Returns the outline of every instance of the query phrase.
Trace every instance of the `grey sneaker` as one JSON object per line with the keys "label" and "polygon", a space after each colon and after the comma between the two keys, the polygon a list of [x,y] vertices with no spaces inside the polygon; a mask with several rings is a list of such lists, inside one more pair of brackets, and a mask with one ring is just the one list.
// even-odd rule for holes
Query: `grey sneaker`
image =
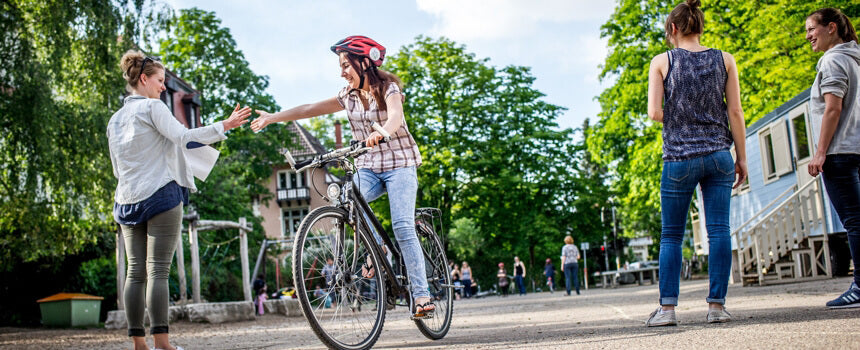
{"label": "grey sneaker", "polygon": [[728,313],[724,306],[723,308],[719,309],[710,308],[708,309],[707,320],[708,323],[722,323],[729,322],[732,318],[731,314]]}
{"label": "grey sneaker", "polygon": [[659,311],[663,308],[659,307],[651,314],[646,322],[646,326],[650,327],[667,326],[676,326],[677,322],[674,310],[667,311],[662,313]]}

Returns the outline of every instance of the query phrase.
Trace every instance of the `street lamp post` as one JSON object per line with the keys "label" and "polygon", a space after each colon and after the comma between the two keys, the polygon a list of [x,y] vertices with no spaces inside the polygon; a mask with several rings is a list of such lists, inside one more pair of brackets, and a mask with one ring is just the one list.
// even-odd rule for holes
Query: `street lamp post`
{"label": "street lamp post", "polygon": [[[605,233],[603,236],[603,253],[605,260],[605,270],[603,271],[609,271],[610,269],[608,253],[607,244],[607,237]],[[601,207],[601,212],[600,210],[601,218],[601,222],[605,224],[604,211],[605,207]]]}
{"label": "street lamp post", "polygon": [[616,269],[617,270],[621,269],[620,268],[620,254],[617,248],[617,224],[615,216],[615,208],[613,205],[612,209],[613,231],[614,240],[613,241],[613,248],[616,253],[615,255]]}

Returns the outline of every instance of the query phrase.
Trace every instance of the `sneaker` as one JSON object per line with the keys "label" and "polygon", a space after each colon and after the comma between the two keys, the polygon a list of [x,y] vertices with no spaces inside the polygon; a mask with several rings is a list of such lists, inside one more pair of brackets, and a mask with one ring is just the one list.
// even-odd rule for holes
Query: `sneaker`
{"label": "sneaker", "polygon": [[649,318],[646,322],[646,326],[650,327],[665,326],[676,326],[677,322],[674,310],[664,311],[666,312],[661,312],[662,307],[658,307],[655,311],[651,313]]}
{"label": "sneaker", "polygon": [[848,290],[839,297],[833,300],[826,303],[826,306],[831,309],[846,308],[851,308],[860,307],[860,289],[853,281]]}
{"label": "sneaker", "polygon": [[720,308],[722,309],[708,308],[707,321],[709,323],[720,323],[729,322],[732,318],[731,314],[728,313],[725,307]]}

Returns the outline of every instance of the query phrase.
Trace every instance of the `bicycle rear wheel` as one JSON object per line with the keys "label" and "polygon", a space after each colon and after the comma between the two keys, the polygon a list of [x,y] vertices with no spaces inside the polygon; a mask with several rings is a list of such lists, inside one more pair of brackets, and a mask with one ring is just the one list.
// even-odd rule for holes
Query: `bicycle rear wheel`
{"label": "bicycle rear wheel", "polygon": [[418,220],[416,224],[416,231],[424,254],[427,279],[430,294],[433,299],[436,308],[432,318],[416,319],[415,322],[420,332],[428,338],[435,340],[443,338],[450,329],[453,311],[453,293],[449,276],[448,263],[441,241],[431,226]]}
{"label": "bicycle rear wheel", "polygon": [[[293,276],[302,311],[318,338],[329,347],[341,349],[366,349],[372,347],[380,335],[385,317],[385,288],[378,268],[373,278],[362,277],[362,265],[369,262],[371,266],[380,266],[379,259],[369,247],[371,243],[365,236],[348,224],[348,215],[343,209],[332,207],[322,207],[313,211],[303,220],[295,239],[293,251]],[[324,267],[330,258],[334,267]]]}

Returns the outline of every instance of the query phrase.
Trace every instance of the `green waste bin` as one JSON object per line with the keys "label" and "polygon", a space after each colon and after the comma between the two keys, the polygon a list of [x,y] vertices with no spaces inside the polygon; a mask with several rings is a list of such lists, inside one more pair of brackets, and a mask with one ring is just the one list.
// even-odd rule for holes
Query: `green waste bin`
{"label": "green waste bin", "polygon": [[100,313],[100,305],[103,297],[90,295],[79,293],[60,293],[39,300],[42,318],[42,324],[46,326],[61,327],[98,326]]}

